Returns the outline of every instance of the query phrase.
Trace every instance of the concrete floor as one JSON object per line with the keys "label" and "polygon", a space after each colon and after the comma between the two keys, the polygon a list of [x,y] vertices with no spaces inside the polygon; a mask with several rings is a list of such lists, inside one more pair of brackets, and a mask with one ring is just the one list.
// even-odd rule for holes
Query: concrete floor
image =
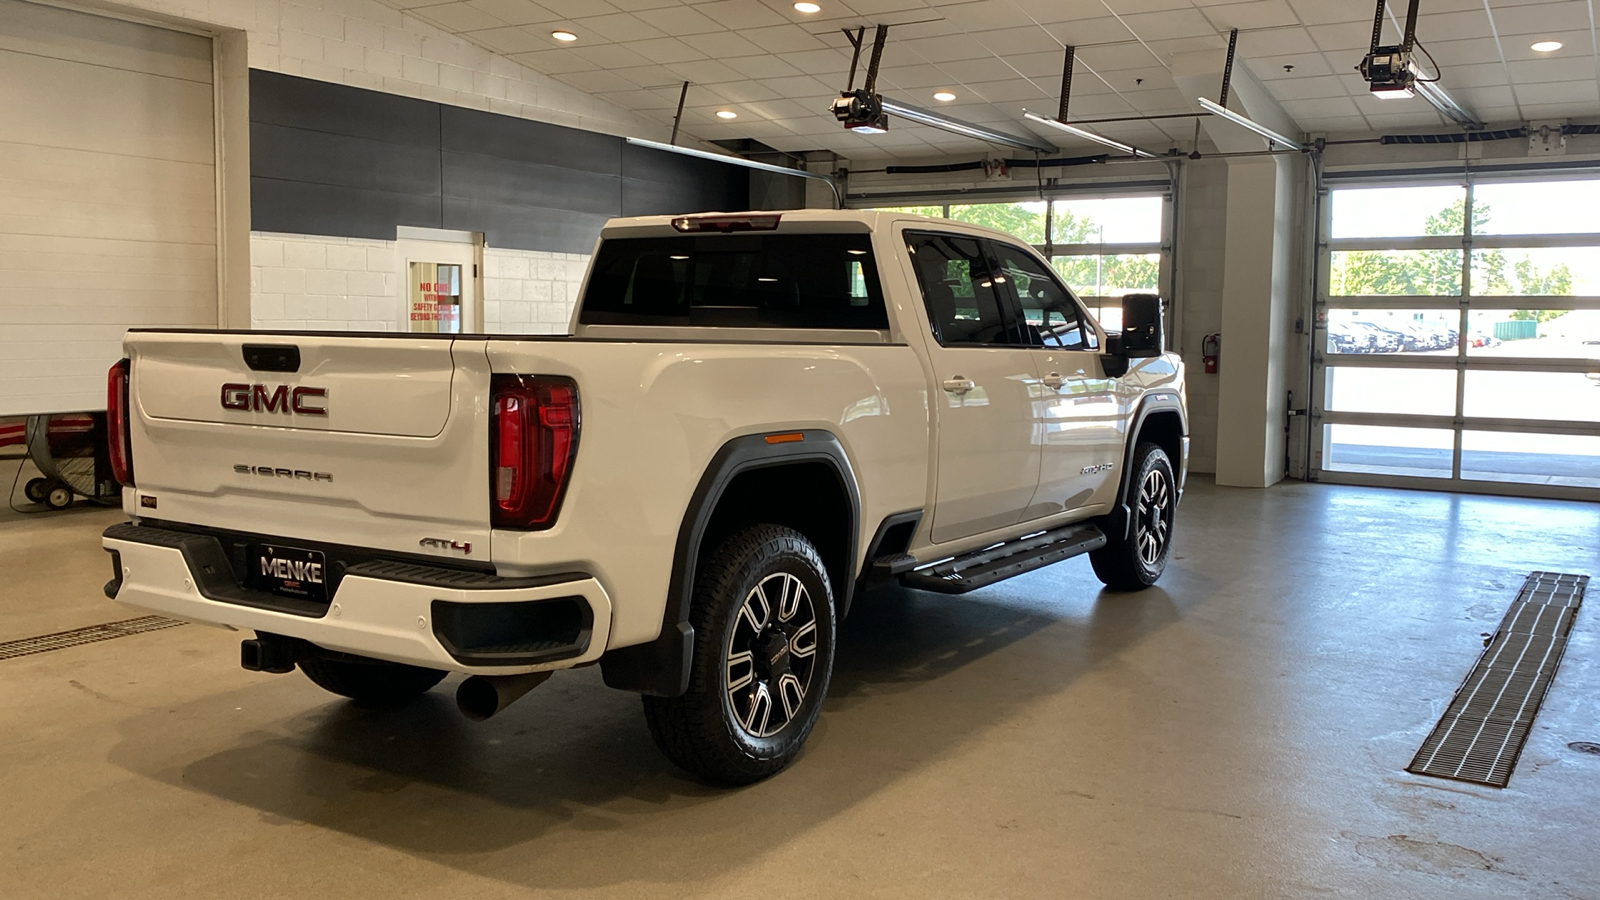
{"label": "concrete floor", "polygon": [[[833,897],[1600,897],[1594,811],[1600,804],[1600,760],[1565,745],[1600,738],[1600,679],[1592,608],[1581,611],[1573,643],[1509,788],[1498,790],[1412,776],[1402,771],[1530,569],[1600,573],[1600,506],[1298,484],[1252,492],[1199,483],[1179,511],[1176,556],[1159,588],[1137,595],[1105,595],[1079,559],[958,599],[893,590],[861,598],[843,629],[832,694],[805,757],[776,779],[740,791],[713,790],[686,779],[656,754],[633,696],[605,690],[595,669],[560,675],[492,722],[473,725],[454,711],[451,681],[400,713],[366,712],[322,693],[301,676],[252,675],[237,668],[237,635],[189,626],[0,662],[0,891],[6,898],[351,897]],[[99,598],[108,570],[95,537],[115,513],[72,510],[53,518],[0,521],[1,621],[7,637],[134,615]]]}

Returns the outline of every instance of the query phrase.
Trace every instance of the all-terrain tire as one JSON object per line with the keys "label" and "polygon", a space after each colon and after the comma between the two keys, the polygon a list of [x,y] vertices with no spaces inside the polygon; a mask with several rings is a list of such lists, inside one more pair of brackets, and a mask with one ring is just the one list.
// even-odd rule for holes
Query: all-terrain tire
{"label": "all-terrain tire", "polygon": [[438,684],[448,674],[443,671],[378,660],[369,660],[357,657],[335,658],[312,656],[300,661],[297,666],[313,683],[330,692],[347,697],[363,705],[378,707],[397,707],[409,702]]}
{"label": "all-terrain tire", "polygon": [[835,642],[834,602],[826,571],[816,549],[805,536],[787,527],[764,524],[747,527],[733,534],[712,553],[696,579],[690,617],[695,634],[689,691],[679,698],[643,697],[646,719],[657,746],[675,764],[711,782],[732,785],[752,783],[775,774],[797,758],[818,717],[831,674]]}
{"label": "all-terrain tire", "polygon": [[1132,517],[1125,536],[1112,536],[1105,546],[1089,554],[1091,563],[1098,578],[1114,591],[1138,591],[1153,585],[1162,575],[1170,555],[1173,519],[1177,502],[1177,486],[1170,461],[1164,451],[1156,444],[1141,441],[1136,447],[1132,459],[1133,476],[1129,488],[1128,503]]}

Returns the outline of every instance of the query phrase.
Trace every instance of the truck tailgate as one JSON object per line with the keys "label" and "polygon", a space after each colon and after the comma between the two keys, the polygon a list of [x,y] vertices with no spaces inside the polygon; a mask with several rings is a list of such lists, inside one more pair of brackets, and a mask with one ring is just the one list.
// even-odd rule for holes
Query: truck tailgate
{"label": "truck tailgate", "polygon": [[131,359],[131,441],[136,488],[123,498],[130,515],[266,535],[467,560],[489,559],[488,397],[490,376],[483,341],[436,338],[167,332],[132,332],[125,343]]}

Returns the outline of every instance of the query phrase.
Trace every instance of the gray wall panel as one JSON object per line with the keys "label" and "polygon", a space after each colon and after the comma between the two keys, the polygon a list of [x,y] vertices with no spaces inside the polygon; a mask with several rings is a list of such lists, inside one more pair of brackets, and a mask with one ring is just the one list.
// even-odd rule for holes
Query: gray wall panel
{"label": "gray wall panel", "polygon": [[617,216],[746,209],[749,204],[749,183],[745,169],[628,145],[622,138],[273,73],[251,70],[252,230],[393,240],[398,224],[481,232],[491,247],[589,253],[605,220]]}
{"label": "gray wall panel", "polygon": [[487,202],[517,206],[567,209],[577,212],[615,215],[622,206],[622,180],[617,176],[518,161],[471,153],[447,151],[442,154],[444,178],[443,192],[446,197],[473,202]]}
{"label": "gray wall panel", "polygon": [[444,228],[439,197],[378,191],[343,186],[279,180],[252,176],[251,181],[252,230],[395,240],[397,225]]}
{"label": "gray wall panel", "polygon": [[442,108],[441,143],[444,150],[468,152],[537,164],[614,175],[620,172],[623,142],[616,137],[561,126],[446,105]]}

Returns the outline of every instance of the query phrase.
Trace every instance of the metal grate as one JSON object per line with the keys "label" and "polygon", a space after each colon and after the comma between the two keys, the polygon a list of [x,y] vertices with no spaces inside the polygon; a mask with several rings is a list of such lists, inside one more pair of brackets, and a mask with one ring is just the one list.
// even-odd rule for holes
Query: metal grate
{"label": "metal grate", "polygon": [[8,659],[102,641],[124,636],[179,626],[185,623],[157,616],[146,616],[41,636],[0,643],[0,660]]}
{"label": "metal grate", "polygon": [[1496,631],[1431,734],[1426,739],[1406,771],[1499,787],[1506,786],[1545,694],[1556,673],[1589,578],[1584,575],[1531,572]]}

